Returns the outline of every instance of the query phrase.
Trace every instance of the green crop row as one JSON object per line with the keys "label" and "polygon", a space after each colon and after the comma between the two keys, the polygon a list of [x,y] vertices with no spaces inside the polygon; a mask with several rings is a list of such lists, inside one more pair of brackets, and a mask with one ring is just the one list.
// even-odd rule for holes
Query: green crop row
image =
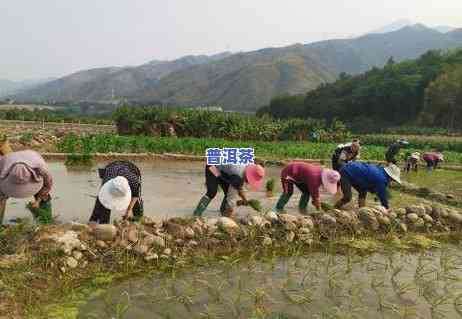
{"label": "green crop row", "polygon": [[322,120],[304,119],[277,120],[267,117],[259,117],[234,113],[159,107],[121,107],[113,114],[119,134],[126,135],[167,136],[187,137],[220,138],[244,140],[274,141],[279,140],[302,140],[325,141],[342,141],[350,135],[341,121],[334,121],[328,125]]}
{"label": "green crop row", "polygon": [[427,150],[430,149],[437,149],[443,151],[447,151],[462,152],[462,137],[438,136],[410,135],[386,135],[373,134],[369,135],[362,135],[360,138],[363,144],[370,145],[388,146],[402,137],[409,141],[410,145],[408,147],[410,148]]}
{"label": "green crop row", "polygon": [[392,127],[386,128],[380,133],[396,135],[400,134],[409,135],[425,135],[429,136],[429,135],[452,136],[457,136],[461,137],[462,133],[460,130],[456,131],[452,130],[448,128],[438,127],[433,127],[411,126],[400,126],[396,127]]}
{"label": "green crop row", "polygon": [[47,122],[54,122],[77,123],[86,124],[105,125],[109,125],[113,124],[113,120],[108,117],[85,116],[81,115],[72,114],[62,111],[43,109],[45,110],[30,110],[19,108],[15,108],[11,109],[5,110],[0,110],[0,120],[26,121]]}
{"label": "green crop row", "polygon": [[[216,147],[220,148],[225,147],[254,147],[256,157],[270,159],[286,159],[293,158],[316,159],[329,159],[337,144],[335,143],[316,143],[289,141],[270,142],[260,141],[241,141],[220,139],[204,138],[184,138],[133,136],[101,135],[80,136],[70,134],[63,138],[58,145],[58,151],[66,153],[107,153],[111,152],[122,153],[174,153],[183,154],[204,155],[207,148]],[[361,153],[361,159],[366,160],[383,160],[386,149],[386,147],[373,145],[363,145]],[[462,153],[448,151],[443,153],[447,162],[451,163],[462,164]],[[424,151],[428,149],[422,149],[410,148],[408,151],[418,150]],[[402,157],[405,152],[401,152]]]}

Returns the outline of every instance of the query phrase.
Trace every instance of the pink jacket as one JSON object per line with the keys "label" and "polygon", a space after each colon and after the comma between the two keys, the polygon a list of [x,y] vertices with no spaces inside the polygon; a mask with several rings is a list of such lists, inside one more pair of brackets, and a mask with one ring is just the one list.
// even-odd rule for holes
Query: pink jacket
{"label": "pink jacket", "polygon": [[443,155],[441,153],[435,152],[426,152],[428,153],[424,153],[423,158],[426,161],[443,161]]}
{"label": "pink jacket", "polygon": [[314,201],[315,200],[319,199],[320,195],[319,190],[322,184],[321,174],[322,170],[321,166],[306,163],[298,162],[292,162],[283,169],[281,173],[281,180],[283,188],[284,193],[286,194],[293,191],[293,184],[298,183],[306,185]]}
{"label": "pink jacket", "polygon": [[38,153],[34,151],[28,150],[20,151],[7,154],[6,156],[0,157],[0,179],[4,179],[9,173],[13,165],[17,163],[23,163],[30,167],[34,173],[34,179],[38,180],[43,178],[43,185],[42,189],[38,193],[39,196],[44,196],[48,195],[51,189],[53,184],[53,180],[51,174],[45,161],[42,156]]}

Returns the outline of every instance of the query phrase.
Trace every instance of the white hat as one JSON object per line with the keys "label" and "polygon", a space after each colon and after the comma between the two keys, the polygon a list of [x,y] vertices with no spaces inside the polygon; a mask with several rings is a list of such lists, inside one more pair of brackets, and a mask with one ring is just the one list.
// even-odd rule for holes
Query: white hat
{"label": "white hat", "polygon": [[124,211],[128,208],[131,201],[131,191],[127,178],[120,176],[118,176],[108,181],[102,186],[98,195],[98,198],[103,206],[109,210],[120,211]]}
{"label": "white hat", "polygon": [[399,167],[394,164],[390,164],[384,168],[385,171],[389,176],[391,178],[398,183],[401,184],[400,174],[400,170]]}
{"label": "white hat", "polygon": [[411,158],[419,160],[421,155],[420,152],[414,152],[411,154]]}

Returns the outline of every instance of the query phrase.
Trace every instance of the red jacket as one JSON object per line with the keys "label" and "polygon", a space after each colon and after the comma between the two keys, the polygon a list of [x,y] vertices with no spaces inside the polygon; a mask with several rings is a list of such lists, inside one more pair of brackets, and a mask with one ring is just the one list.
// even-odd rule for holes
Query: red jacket
{"label": "red jacket", "polygon": [[440,161],[442,160],[442,156],[441,153],[429,152],[425,153],[424,152],[423,159],[426,161]]}
{"label": "red jacket", "polygon": [[320,198],[319,189],[322,184],[321,174],[322,170],[321,166],[306,163],[298,162],[292,162],[283,169],[281,173],[281,180],[283,188],[283,191],[285,194],[293,192],[293,183],[306,185],[313,199],[316,200]]}

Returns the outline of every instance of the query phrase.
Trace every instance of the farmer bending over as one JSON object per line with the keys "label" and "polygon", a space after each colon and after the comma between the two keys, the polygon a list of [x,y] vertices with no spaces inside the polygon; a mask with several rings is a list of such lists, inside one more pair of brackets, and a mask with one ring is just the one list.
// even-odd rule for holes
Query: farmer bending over
{"label": "farmer bending over", "polygon": [[343,194],[343,198],[336,203],[335,207],[340,208],[351,201],[352,197],[352,187],[358,191],[359,195],[358,199],[359,207],[365,207],[367,192],[376,193],[384,207],[389,209],[389,205],[386,190],[391,180],[401,183],[400,176],[400,169],[394,164],[384,167],[371,164],[361,163],[347,163],[340,172],[341,176],[340,184]]}
{"label": "farmer bending over", "polygon": [[116,161],[109,164],[104,168],[99,170],[99,175],[102,180],[102,184],[92,214],[90,218],[90,222],[105,224],[110,223],[111,210],[125,212],[124,219],[137,220],[143,216],[143,202],[141,196],[141,188],[142,182],[140,169],[130,161]]}
{"label": "farmer bending over", "polygon": [[385,157],[387,164],[391,163],[396,165],[397,163],[396,157],[399,153],[401,149],[409,144],[409,142],[404,139],[399,139],[399,140],[389,146],[388,150],[386,152]]}
{"label": "farmer bending over", "polygon": [[437,167],[439,163],[444,161],[444,157],[442,153],[437,151],[433,151],[435,152],[428,152],[423,154],[423,158],[427,165],[427,170],[430,171],[437,168]]}
{"label": "farmer bending over", "polygon": [[302,193],[299,203],[299,211],[302,215],[307,213],[307,205],[311,195],[312,199],[312,203],[319,211],[321,207],[319,190],[321,186],[329,193],[333,195],[337,193],[337,185],[340,178],[340,174],[334,170],[323,168],[321,166],[298,162],[294,162],[287,165],[281,172],[281,180],[283,191],[276,205],[276,211],[279,212],[283,211],[285,205],[286,205],[293,193],[294,184]]}
{"label": "farmer bending over", "polygon": [[418,170],[418,164],[420,159],[420,155],[422,155],[418,152],[413,152],[413,153],[408,155],[406,161],[405,170],[408,174],[412,168],[416,173]]}
{"label": "farmer bending over", "polygon": [[206,165],[205,170],[205,176],[207,191],[205,195],[200,200],[194,212],[194,216],[201,216],[211,201],[216,196],[219,186],[221,187],[225,195],[220,207],[220,211],[223,216],[231,217],[233,213],[236,202],[237,196],[241,197],[243,204],[247,204],[247,199],[243,190],[244,184],[248,184],[252,190],[257,191],[261,186],[266,172],[262,166],[254,164],[250,164],[246,165]]}
{"label": "farmer bending over", "polygon": [[8,153],[0,157],[0,225],[2,224],[5,211],[6,203],[8,198],[26,198],[34,196],[34,200],[28,205],[32,212],[38,212],[35,217],[40,221],[45,222],[51,222],[52,215],[50,191],[53,184],[53,180],[51,174],[45,161],[40,154],[34,151],[28,150]]}
{"label": "farmer bending over", "polygon": [[347,163],[351,161],[354,161],[360,157],[360,144],[359,140],[355,139],[350,143],[342,144],[338,145],[334,152],[332,156],[332,168],[339,172],[342,167]]}

